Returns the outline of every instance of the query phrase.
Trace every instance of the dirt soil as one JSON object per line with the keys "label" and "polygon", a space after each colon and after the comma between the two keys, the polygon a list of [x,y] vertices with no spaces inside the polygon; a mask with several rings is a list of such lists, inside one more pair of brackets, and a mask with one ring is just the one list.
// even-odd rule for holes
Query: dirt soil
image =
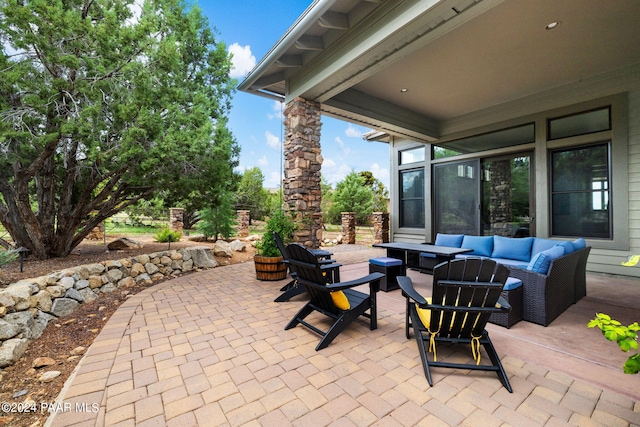
{"label": "dirt soil", "polygon": [[[116,309],[128,298],[146,288],[162,282],[157,280],[153,285],[138,285],[106,294],[101,294],[97,300],[87,304],[83,304],[71,315],[51,321],[41,337],[30,343],[24,355],[15,365],[0,369],[0,426],[23,427],[38,427],[44,424],[49,414],[48,408],[53,405],[67,379],[73,371],[87,349]],[[23,279],[37,277],[74,266],[133,257],[137,255],[167,250],[169,244],[154,242],[152,236],[136,236],[130,238],[144,243],[144,248],[132,250],[107,251],[104,242],[86,241],[80,245],[67,257],[40,261],[28,259],[23,263],[23,273],[20,272],[19,262],[15,261],[0,270],[0,288],[7,284]],[[253,246],[247,241],[247,252],[234,252],[232,259],[216,257],[220,265],[225,265],[251,261],[255,252]],[[171,243],[171,249],[202,245],[213,246],[212,242],[203,242],[191,241],[185,237],[179,242]],[[59,370],[60,375],[48,381],[41,381],[42,373]],[[122,236],[109,237],[110,241]]]}

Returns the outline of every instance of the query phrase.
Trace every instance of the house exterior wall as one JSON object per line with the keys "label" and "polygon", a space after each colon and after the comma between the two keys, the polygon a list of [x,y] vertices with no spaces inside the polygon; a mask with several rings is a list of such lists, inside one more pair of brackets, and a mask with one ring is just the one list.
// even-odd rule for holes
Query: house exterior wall
{"label": "house exterior wall", "polygon": [[[549,149],[558,147],[558,143],[546,140],[546,118],[582,111],[611,103],[613,129],[608,135],[604,132],[602,138],[610,138],[612,142],[611,182],[613,193],[611,205],[615,215],[613,219],[614,238],[610,240],[586,239],[592,247],[587,269],[591,272],[640,277],[640,267],[624,267],[620,265],[630,254],[640,254],[640,75],[626,80],[626,92],[617,92],[620,88],[611,85],[609,80],[593,86],[593,93],[599,95],[597,99],[576,98],[574,104],[563,106],[561,96],[557,96],[555,105],[547,99],[542,104],[555,107],[536,111],[530,114],[499,121],[497,115],[493,118],[495,125],[486,124],[492,121],[485,116],[483,126],[464,130],[464,123],[455,123],[455,133],[442,139],[454,139],[504,127],[533,120],[536,124],[536,143],[517,147],[519,151],[534,150],[532,176],[535,181],[535,210],[536,220],[535,236],[548,238],[550,231],[549,180]],[[431,180],[432,174],[431,146],[404,139],[395,138],[390,142],[393,197],[391,201],[391,241],[424,242],[433,241]],[[408,229],[399,227],[399,204],[400,172],[404,169],[424,167],[425,172],[425,229]],[[427,150],[426,160],[422,164],[399,165],[400,151],[421,146]],[[515,151],[512,147],[485,153],[475,153],[469,157],[487,157]],[[585,137],[577,137],[561,144],[580,144]],[[478,123],[477,116],[469,119],[470,125]],[[520,104],[520,113],[525,112]],[[586,94],[588,90],[581,91]]]}
{"label": "house exterior wall", "polygon": [[628,114],[629,118],[628,125],[629,149],[628,153],[629,161],[629,229],[631,252],[635,254],[640,254],[640,89],[629,93],[629,101]]}

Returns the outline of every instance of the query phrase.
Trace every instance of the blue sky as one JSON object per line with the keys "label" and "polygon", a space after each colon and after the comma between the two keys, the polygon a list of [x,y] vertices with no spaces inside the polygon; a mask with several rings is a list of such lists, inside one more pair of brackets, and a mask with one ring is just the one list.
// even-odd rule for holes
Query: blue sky
{"label": "blue sky", "polygon": [[[246,0],[242,1],[216,0],[195,0],[209,20],[210,25],[218,30],[217,39],[223,41],[234,56],[234,69],[231,74],[240,82],[253,67],[262,58],[312,2],[308,0]],[[241,148],[239,171],[258,165],[265,177],[264,186],[273,188],[281,186],[281,148],[283,132],[280,103],[263,97],[236,91],[233,98],[229,126]],[[323,158],[322,175],[333,185],[340,181],[351,171],[370,171],[389,188],[389,153],[387,144],[365,142],[361,135],[371,129],[323,116],[322,121],[321,149]]]}

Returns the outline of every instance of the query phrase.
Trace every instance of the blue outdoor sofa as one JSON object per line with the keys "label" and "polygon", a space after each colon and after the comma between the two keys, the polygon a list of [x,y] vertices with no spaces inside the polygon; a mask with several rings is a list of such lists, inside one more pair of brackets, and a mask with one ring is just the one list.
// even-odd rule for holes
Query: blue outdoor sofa
{"label": "blue outdoor sofa", "polygon": [[[523,320],[546,326],[573,304],[586,295],[586,265],[588,256],[591,249],[582,238],[572,241],[565,241],[533,237],[513,238],[498,236],[475,236],[456,234],[437,234],[434,244],[443,246],[467,248],[474,251],[457,257],[480,257],[493,259],[498,263],[506,266],[510,271],[510,278],[522,280]],[[431,268],[434,261],[428,254],[422,254],[420,264],[422,268]]]}

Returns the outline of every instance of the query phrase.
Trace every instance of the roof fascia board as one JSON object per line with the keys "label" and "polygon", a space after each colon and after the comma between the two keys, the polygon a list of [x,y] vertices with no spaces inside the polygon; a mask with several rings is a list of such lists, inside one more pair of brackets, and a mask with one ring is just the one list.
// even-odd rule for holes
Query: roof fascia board
{"label": "roof fascia board", "polygon": [[293,99],[298,96],[322,102],[358,83],[395,61],[415,51],[467,21],[505,0],[476,0],[471,3],[467,0],[406,0],[401,2],[390,1],[383,4],[341,39],[311,61],[289,78],[287,99]]}
{"label": "roof fascia board", "polygon": [[250,87],[255,86],[255,82],[267,71],[271,64],[275,63],[287,50],[291,46],[311,28],[330,8],[337,0],[315,0],[296,21],[247,76],[243,82],[238,85],[238,89],[242,91],[253,91]]}

